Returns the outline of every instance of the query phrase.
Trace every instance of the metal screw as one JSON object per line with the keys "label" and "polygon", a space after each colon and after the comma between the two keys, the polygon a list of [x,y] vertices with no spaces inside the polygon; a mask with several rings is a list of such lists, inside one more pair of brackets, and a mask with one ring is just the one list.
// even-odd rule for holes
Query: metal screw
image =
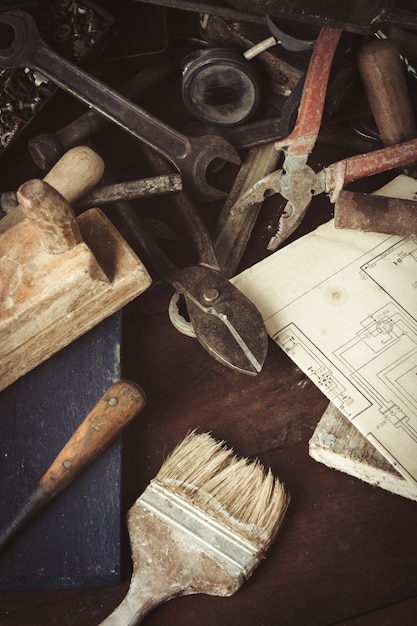
{"label": "metal screw", "polygon": [[114,406],[116,405],[118,401],[116,397],[111,397],[108,401],[108,405],[110,406]]}

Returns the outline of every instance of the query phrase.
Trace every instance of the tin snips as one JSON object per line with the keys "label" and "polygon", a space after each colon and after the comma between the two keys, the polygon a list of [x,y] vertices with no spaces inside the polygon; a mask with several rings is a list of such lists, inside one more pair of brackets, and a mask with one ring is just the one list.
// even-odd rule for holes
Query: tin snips
{"label": "tin snips", "polygon": [[[189,267],[179,268],[170,260],[148,231],[146,223],[132,211],[127,203],[118,203],[119,213],[128,227],[130,234],[135,240],[133,247],[139,246],[149,260],[154,270],[180,294],[184,297],[188,315],[193,329],[193,334],[208,353],[218,361],[232,369],[246,374],[255,375],[261,371],[267,354],[268,338],[265,326],[261,315],[253,303],[221,273],[209,232],[204,222],[193,203],[185,192],[181,191],[172,195],[171,200],[187,226],[198,254],[198,263]],[[154,152],[141,147],[154,171],[161,175],[172,172],[171,165]]]}

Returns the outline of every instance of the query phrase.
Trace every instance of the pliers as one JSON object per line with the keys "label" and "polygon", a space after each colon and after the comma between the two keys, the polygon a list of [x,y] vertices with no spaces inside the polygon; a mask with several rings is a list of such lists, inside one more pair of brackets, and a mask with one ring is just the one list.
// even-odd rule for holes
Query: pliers
{"label": "pliers", "polygon": [[412,163],[417,159],[417,138],[378,150],[350,157],[332,164],[316,173],[306,162],[316,143],[321,123],[329,77],[334,55],[342,33],[341,29],[322,27],[310,60],[295,127],[287,137],[275,142],[276,150],[284,150],[284,161],[281,169],[275,171],[258,181],[239,198],[232,209],[235,214],[246,209],[251,205],[262,203],[265,198],[278,193],[288,201],[280,218],[277,232],[269,242],[268,250],[274,251],[295,231],[304,217],[313,196],[327,192],[332,203],[336,202],[339,193],[345,185],[358,179]]}

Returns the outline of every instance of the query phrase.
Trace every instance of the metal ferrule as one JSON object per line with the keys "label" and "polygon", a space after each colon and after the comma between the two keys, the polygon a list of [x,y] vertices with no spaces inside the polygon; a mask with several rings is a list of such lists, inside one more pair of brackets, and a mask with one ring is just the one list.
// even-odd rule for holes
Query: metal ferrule
{"label": "metal ferrule", "polygon": [[224,523],[220,523],[172,492],[152,482],[137,501],[138,504],[174,528],[187,535],[193,541],[204,548],[205,553],[212,556],[216,561],[233,575],[239,575],[248,578],[259,560],[259,552],[254,545],[226,527]]}

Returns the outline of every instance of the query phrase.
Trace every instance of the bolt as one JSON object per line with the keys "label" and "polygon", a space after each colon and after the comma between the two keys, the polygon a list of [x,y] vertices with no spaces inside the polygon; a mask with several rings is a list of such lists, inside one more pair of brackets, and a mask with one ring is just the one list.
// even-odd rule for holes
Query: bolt
{"label": "bolt", "polygon": [[111,397],[108,401],[108,405],[111,406],[115,406],[117,403],[117,398],[115,397]]}
{"label": "bolt", "polygon": [[213,302],[220,296],[219,291],[215,288],[211,288],[204,291],[203,296],[203,300],[208,303]]}

